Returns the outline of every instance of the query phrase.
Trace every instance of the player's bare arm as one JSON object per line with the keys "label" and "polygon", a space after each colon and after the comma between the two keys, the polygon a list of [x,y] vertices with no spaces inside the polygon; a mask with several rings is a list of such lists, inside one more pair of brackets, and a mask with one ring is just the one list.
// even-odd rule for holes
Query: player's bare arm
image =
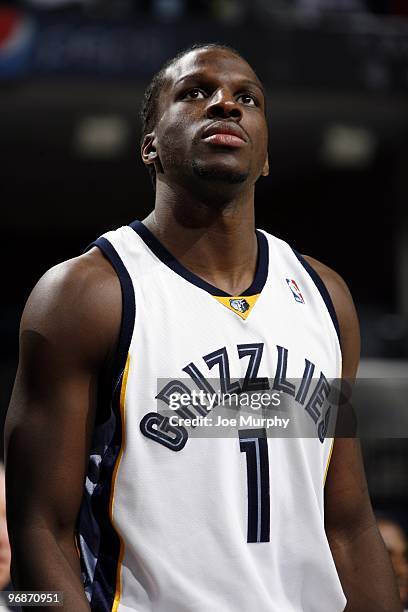
{"label": "player's bare arm", "polygon": [[[332,553],[347,600],[346,612],[401,612],[401,606],[389,557],[378,530],[370,502],[359,443],[356,438],[337,438],[334,443],[333,451],[325,487],[325,526]],[[342,376],[345,381],[353,381],[357,373],[360,351],[360,339],[358,319],[350,292],[342,278],[331,269],[311,257],[306,258],[323,280],[331,296],[339,322],[343,363]]]}
{"label": "player's bare arm", "polygon": [[59,265],[49,271],[34,288],[23,313],[20,332],[20,361],[6,424],[7,482],[7,510],[12,553],[12,581],[15,589],[64,591],[64,610],[89,610],[81,579],[79,560],[74,539],[74,529],[82,496],[90,439],[95,417],[97,377],[114,350],[121,317],[121,293],[117,276],[97,248],[87,254]]}

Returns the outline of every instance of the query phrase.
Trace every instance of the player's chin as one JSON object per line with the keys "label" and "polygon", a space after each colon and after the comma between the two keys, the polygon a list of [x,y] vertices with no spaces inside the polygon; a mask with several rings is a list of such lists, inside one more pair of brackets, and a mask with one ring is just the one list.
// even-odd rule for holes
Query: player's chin
{"label": "player's chin", "polygon": [[226,163],[202,161],[193,159],[192,163],[192,167],[195,175],[203,179],[210,181],[222,182],[228,184],[237,184],[244,183],[247,179],[249,175],[249,171],[235,164]]}

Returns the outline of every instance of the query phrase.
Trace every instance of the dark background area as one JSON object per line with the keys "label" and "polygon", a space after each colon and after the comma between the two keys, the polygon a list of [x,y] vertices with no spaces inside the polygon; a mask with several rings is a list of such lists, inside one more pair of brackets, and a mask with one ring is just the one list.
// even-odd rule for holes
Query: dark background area
{"label": "dark background area", "polygon": [[[408,375],[408,5],[396,0],[309,0],[188,2],[180,0],[152,1],[28,1],[0,4],[0,198],[3,228],[1,244],[2,276],[0,366],[0,409],[4,419],[18,358],[18,324],[24,304],[34,284],[50,266],[78,254],[99,234],[137,218],[142,219],[153,207],[153,191],[139,155],[139,108],[144,88],[162,63],[186,46],[199,42],[223,42],[236,47],[253,65],[267,88],[271,176],[258,182],[256,202],[257,225],[290,242],[297,250],[322,260],[344,276],[354,297],[362,325],[362,374],[387,380]],[[407,435],[402,428],[399,440],[362,440],[372,499],[376,507],[394,512],[408,526],[406,474],[408,466]]]}

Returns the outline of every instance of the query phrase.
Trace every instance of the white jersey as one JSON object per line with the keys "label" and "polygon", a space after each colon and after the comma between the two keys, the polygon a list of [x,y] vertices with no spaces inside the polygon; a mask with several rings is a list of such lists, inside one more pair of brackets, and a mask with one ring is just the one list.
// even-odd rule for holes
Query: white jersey
{"label": "white jersey", "polygon": [[[341,357],[337,322],[331,300],[320,278],[305,260],[282,240],[257,229],[258,263],[253,284],[241,296],[231,296],[199,278],[179,263],[139,221],[106,234],[95,242],[111,262],[121,281],[123,300],[122,324],[111,388],[105,380],[100,384],[100,404],[111,391],[108,416],[99,419],[95,430],[77,536],[86,594],[93,611],[131,612],[341,612],[346,603],[324,529],[324,486],[333,440],[326,435],[331,408],[325,402],[332,379],[341,377]],[[236,406],[225,408],[222,395],[235,396]],[[261,395],[269,397],[270,402],[259,406]]]}

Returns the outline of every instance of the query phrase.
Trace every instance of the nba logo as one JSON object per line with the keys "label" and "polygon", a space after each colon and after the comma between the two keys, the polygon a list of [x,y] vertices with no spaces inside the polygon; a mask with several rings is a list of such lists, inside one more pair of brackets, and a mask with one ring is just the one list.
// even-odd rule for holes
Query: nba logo
{"label": "nba logo", "polygon": [[305,302],[300,290],[295,280],[286,278],[286,281],[291,291],[296,302],[304,304]]}

